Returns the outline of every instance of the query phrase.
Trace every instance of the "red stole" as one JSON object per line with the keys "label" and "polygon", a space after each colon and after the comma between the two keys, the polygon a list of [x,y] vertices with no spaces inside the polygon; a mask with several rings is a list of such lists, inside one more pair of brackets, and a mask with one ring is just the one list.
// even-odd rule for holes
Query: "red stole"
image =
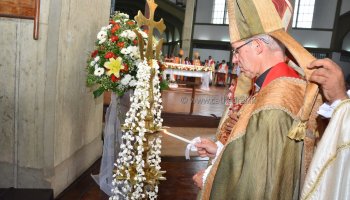
{"label": "red stole", "polygon": [[281,62],[271,68],[271,69],[268,73],[263,83],[262,88],[267,85],[272,81],[278,78],[283,77],[287,77],[300,78],[299,74],[292,68],[285,63],[283,62]]}

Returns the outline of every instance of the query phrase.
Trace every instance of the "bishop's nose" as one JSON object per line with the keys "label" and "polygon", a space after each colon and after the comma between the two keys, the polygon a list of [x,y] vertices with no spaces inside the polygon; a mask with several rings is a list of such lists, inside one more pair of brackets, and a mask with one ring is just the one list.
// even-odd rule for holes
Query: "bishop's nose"
{"label": "bishop's nose", "polygon": [[238,59],[236,54],[235,53],[232,57],[232,62],[233,64],[237,64],[238,63]]}

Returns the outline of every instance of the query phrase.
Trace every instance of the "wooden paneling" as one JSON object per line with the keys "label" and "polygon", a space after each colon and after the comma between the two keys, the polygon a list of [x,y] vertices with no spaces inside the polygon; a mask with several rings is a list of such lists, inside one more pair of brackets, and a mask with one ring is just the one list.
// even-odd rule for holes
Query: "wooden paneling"
{"label": "wooden paneling", "polygon": [[0,16],[14,17],[19,18],[23,18],[34,19],[35,13],[35,1],[37,0],[0,0]]}
{"label": "wooden paneling", "polygon": [[8,17],[17,18],[34,19],[34,24],[33,37],[36,41],[38,39],[39,31],[39,24],[40,4],[40,0],[0,0],[0,17]]}

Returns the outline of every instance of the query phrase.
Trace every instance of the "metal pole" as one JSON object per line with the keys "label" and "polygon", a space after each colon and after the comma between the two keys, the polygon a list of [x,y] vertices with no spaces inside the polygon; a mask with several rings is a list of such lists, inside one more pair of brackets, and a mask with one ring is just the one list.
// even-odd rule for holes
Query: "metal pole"
{"label": "metal pole", "polygon": [[116,0],[111,0],[111,4],[110,15],[113,15],[115,11],[115,8]]}

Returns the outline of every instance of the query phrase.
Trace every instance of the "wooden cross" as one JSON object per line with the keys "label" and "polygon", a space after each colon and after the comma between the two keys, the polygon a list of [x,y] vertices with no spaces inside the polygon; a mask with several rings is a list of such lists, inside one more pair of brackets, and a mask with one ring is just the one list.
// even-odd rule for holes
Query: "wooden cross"
{"label": "wooden cross", "polygon": [[[163,33],[166,27],[162,18],[159,22],[154,21],[154,14],[156,7],[157,9],[157,4],[152,0],[147,0],[147,2],[149,9],[149,19],[147,19],[139,10],[137,16],[135,16],[135,21],[137,21],[139,27],[143,26],[144,25],[148,26],[148,41],[145,58],[146,56],[147,60],[149,60],[153,59],[154,55],[153,50],[153,31],[155,27],[160,33],[161,34]],[[162,39],[157,46],[157,50],[157,51],[160,51],[160,47],[158,45],[162,45]],[[160,52],[155,52],[158,56]]]}

